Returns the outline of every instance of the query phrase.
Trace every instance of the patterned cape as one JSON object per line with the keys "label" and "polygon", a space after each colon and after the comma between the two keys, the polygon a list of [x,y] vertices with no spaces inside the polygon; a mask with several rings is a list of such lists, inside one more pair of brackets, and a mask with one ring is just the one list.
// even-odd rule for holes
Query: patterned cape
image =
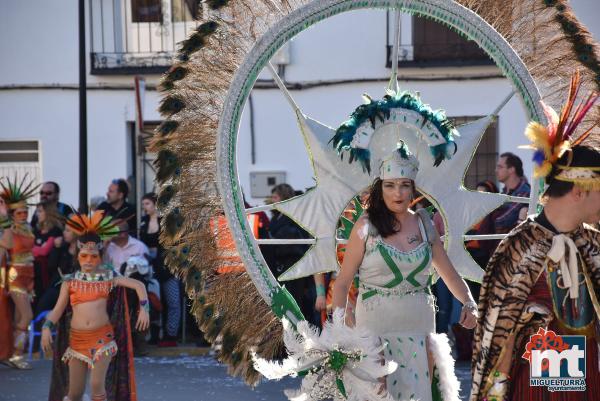
{"label": "patterned cape", "polygon": [[[488,264],[482,283],[478,309],[480,318],[475,332],[473,357],[472,361],[473,379],[470,401],[478,401],[484,398],[492,380],[491,373],[496,367],[507,339],[513,331],[517,333],[513,358],[520,357],[517,350],[522,350],[525,344],[538,328],[547,326],[552,317],[533,312],[527,312],[525,308],[527,299],[539,276],[545,268],[547,255],[552,245],[552,241],[555,234],[540,225],[531,217],[514,229],[500,244]],[[600,291],[600,232],[586,225],[582,225],[575,230],[567,234],[575,243],[582,257],[584,274],[588,276],[587,285],[598,317],[598,298]]]}
{"label": "patterned cape", "polygon": [[[113,327],[118,348],[118,352],[110,364],[106,377],[106,385],[107,399],[113,401],[137,401],[133,355],[133,347],[131,335],[130,316],[127,302],[126,289],[122,287],[116,287],[111,291],[107,304],[107,308],[111,323]],[[69,338],[69,330],[72,310],[69,305],[57,325],[57,333],[54,343],[53,363],[50,390],[48,401],[62,401],[68,390],[68,365],[61,361],[62,357],[68,346]]]}

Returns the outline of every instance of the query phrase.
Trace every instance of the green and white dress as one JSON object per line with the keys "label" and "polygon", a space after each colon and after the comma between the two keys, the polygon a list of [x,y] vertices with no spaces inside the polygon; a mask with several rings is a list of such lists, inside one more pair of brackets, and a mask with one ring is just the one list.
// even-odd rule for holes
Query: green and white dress
{"label": "green and white dress", "polygon": [[[436,235],[429,217],[426,212],[418,212],[421,235],[424,241],[410,252],[403,252],[386,243],[371,224],[369,224],[364,257],[359,270],[359,293],[356,308],[356,327],[365,328],[387,345],[384,350],[386,359],[395,361],[398,365],[398,369],[387,377],[387,390],[393,399],[407,401],[459,400],[459,384],[454,373],[454,364],[447,338],[444,334],[435,334],[435,301],[430,291],[433,275],[431,238]],[[429,371],[428,352],[433,356],[434,366],[433,380]]]}

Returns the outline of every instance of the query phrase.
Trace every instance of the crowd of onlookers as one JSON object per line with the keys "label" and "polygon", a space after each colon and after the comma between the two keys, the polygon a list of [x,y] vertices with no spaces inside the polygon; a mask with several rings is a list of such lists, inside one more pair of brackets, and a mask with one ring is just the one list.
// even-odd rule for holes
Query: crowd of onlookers
{"label": "crowd of onlookers", "polygon": [[[460,303],[449,292],[442,280],[438,280],[434,288],[434,292],[437,298],[438,310],[436,316],[436,325],[438,332],[446,332],[451,333],[455,343],[458,360],[470,360],[472,349],[472,340],[473,332],[465,329],[458,323],[461,307]],[[477,184],[475,189],[482,192],[499,193],[512,196],[528,198],[530,194],[530,185],[524,174],[522,160],[513,153],[508,152],[500,154],[495,169],[495,177],[497,182],[503,186],[500,190],[492,179],[482,181]],[[528,203],[510,202],[504,204],[486,216],[466,233],[470,235],[506,234],[528,217]],[[465,247],[477,264],[484,270],[500,239],[494,240],[473,240],[465,242]],[[478,300],[480,287],[476,282],[466,280],[476,301]],[[434,223],[439,232],[443,235],[443,222],[437,213],[434,217]]]}

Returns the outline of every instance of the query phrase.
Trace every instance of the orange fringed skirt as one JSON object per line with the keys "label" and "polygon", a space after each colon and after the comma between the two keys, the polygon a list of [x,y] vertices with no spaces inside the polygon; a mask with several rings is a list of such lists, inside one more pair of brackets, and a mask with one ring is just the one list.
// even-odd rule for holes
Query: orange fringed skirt
{"label": "orange fringed skirt", "polygon": [[73,357],[87,363],[89,368],[93,368],[95,362],[104,355],[110,356],[111,358],[115,356],[118,350],[117,345],[114,339],[114,331],[112,325],[108,324],[95,330],[82,330],[70,329],[69,345],[62,358],[63,362],[68,363]]}

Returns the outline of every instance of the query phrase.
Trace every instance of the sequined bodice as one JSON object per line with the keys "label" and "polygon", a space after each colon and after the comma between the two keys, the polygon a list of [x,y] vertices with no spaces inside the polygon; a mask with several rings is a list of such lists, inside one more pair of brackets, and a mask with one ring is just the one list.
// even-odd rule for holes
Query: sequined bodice
{"label": "sequined bodice", "polygon": [[366,242],[365,253],[362,263],[359,269],[359,281],[364,299],[377,294],[404,295],[427,289],[431,284],[431,270],[432,250],[427,238],[421,219],[419,219],[419,225],[423,242],[414,249],[408,252],[403,252],[388,244],[376,233],[371,230]]}
{"label": "sequined bodice", "polygon": [[64,280],[68,282],[69,290],[70,302],[72,306],[82,303],[94,301],[102,298],[107,299],[111,290],[114,288],[114,282],[115,274],[112,270],[104,269],[101,272],[93,274],[78,271],[71,275],[65,276]]}
{"label": "sequined bodice", "polygon": [[12,230],[13,232],[13,247],[10,251],[12,264],[29,264],[33,263],[34,258],[32,253],[32,249],[34,245],[34,240],[35,238],[28,224],[17,226],[13,226]]}

